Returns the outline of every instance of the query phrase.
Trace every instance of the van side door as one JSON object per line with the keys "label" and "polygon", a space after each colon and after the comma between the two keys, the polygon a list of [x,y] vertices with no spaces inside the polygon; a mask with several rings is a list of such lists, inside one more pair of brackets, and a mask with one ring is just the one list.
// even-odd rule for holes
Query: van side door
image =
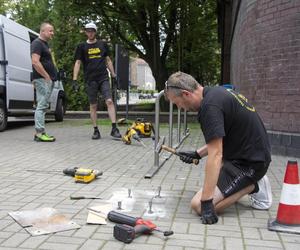
{"label": "van side door", "polygon": [[9,19],[5,18],[3,21],[3,34],[5,46],[5,57],[7,61],[6,70],[7,77],[6,88],[6,92],[7,110],[9,114],[11,112],[16,113],[33,112],[34,96],[34,88],[31,82],[31,75],[32,69],[30,47],[30,37],[28,29],[21,25]]}

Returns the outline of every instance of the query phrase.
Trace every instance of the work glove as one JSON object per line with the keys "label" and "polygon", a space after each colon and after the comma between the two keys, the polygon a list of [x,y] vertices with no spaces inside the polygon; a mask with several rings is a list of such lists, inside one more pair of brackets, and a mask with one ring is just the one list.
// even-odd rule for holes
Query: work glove
{"label": "work glove", "polygon": [[218,222],[218,217],[216,214],[213,203],[213,199],[208,200],[202,201],[201,202],[201,219],[203,224],[214,224]]}
{"label": "work glove", "polygon": [[73,91],[78,92],[79,91],[79,87],[80,87],[77,81],[78,80],[73,80],[72,83],[72,87]]}
{"label": "work glove", "polygon": [[117,76],[116,74],[113,78],[112,76],[112,85],[116,88],[118,88],[118,81]]}
{"label": "work glove", "polygon": [[193,159],[199,159],[197,160],[201,159],[200,155],[196,152],[198,151],[179,151],[178,153],[180,157],[180,160],[186,163],[191,164],[193,163]]}

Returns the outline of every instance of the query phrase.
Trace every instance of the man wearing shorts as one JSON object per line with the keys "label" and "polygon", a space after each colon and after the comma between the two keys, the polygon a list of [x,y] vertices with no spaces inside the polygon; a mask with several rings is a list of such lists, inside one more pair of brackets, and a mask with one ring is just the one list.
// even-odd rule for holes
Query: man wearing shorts
{"label": "man wearing shorts", "polygon": [[112,62],[109,56],[109,49],[106,43],[96,39],[97,26],[93,23],[89,23],[85,25],[85,33],[87,37],[87,41],[78,45],[75,54],[75,63],[73,71],[73,84],[76,86],[81,63],[83,64],[84,77],[86,84],[86,90],[90,105],[90,115],[94,129],[92,139],[100,139],[101,137],[97,124],[97,99],[98,91],[100,90],[105,99],[105,101],[112,124],[111,136],[117,138],[121,138],[121,134],[116,126],[116,114],[114,104],[112,100],[112,97],[107,69],[108,68],[111,74],[112,78],[115,78],[116,76]]}
{"label": "man wearing shorts", "polygon": [[182,72],[178,72],[171,75],[165,85],[165,95],[167,99],[176,104],[179,108],[198,112],[198,119],[205,139],[206,145],[194,151],[179,151],[180,158],[183,162],[191,164],[194,159],[200,159],[207,155],[205,167],[205,174],[203,188],[192,198],[191,205],[194,211],[201,216],[202,224],[213,224],[218,222],[217,212],[221,211],[225,208],[233,204],[246,194],[249,194],[250,203],[253,208],[260,209],[269,209],[272,203],[272,197],[270,184],[266,175],[271,160],[270,147],[267,134],[264,126],[254,107],[250,105],[245,97],[231,89],[226,89],[220,86],[214,87],[203,87],[191,76]]}

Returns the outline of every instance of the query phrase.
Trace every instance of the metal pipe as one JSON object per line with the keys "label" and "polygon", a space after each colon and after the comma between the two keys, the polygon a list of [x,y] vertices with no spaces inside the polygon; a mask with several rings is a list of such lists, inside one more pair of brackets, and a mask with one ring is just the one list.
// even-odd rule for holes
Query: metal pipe
{"label": "metal pipe", "polygon": [[[155,102],[155,143],[154,148],[155,150],[159,141],[159,124],[160,106],[160,98],[164,95],[164,91],[162,89],[158,95]],[[159,165],[159,153],[157,152],[153,153],[155,154],[154,166],[158,167]]]}
{"label": "metal pipe", "polygon": [[179,144],[181,140],[181,109],[178,109],[177,122],[177,143]]}
{"label": "metal pipe", "polygon": [[173,143],[173,104],[174,103],[170,102],[169,109],[169,144],[168,142],[169,147],[172,147]]}
{"label": "metal pipe", "polygon": [[184,137],[187,133],[187,112],[188,111],[184,110],[183,121],[183,126],[184,132],[183,130]]}

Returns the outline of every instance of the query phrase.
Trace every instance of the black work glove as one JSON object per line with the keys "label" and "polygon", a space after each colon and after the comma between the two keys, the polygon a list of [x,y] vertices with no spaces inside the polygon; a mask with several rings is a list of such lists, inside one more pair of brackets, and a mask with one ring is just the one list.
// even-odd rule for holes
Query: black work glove
{"label": "black work glove", "polygon": [[218,217],[216,214],[213,203],[213,199],[208,200],[202,201],[201,202],[201,219],[203,224],[214,224],[218,222]]}
{"label": "black work glove", "polygon": [[79,87],[80,87],[77,81],[78,80],[73,80],[72,83],[72,87],[73,91],[78,92],[79,91]]}
{"label": "black work glove", "polygon": [[179,151],[178,153],[180,157],[180,160],[186,163],[191,164],[193,163],[193,159],[199,159],[197,160],[201,159],[200,155],[196,152],[198,151]]}

